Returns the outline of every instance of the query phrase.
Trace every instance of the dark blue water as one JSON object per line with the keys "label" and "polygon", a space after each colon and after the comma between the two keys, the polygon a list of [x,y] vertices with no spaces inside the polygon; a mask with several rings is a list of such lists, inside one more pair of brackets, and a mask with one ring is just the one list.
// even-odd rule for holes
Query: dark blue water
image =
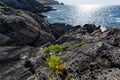
{"label": "dark blue water", "polygon": [[51,6],[58,10],[54,11],[51,11],[46,13],[42,13],[47,16],[46,20],[51,23],[56,23],[56,22],[60,23],[64,23],[72,25],[82,25],[88,23],[93,23],[97,25],[100,25],[104,27],[115,27],[120,28],[120,6],[100,6],[90,5],[78,6],[74,6],[58,5],[53,5],[55,6]]}

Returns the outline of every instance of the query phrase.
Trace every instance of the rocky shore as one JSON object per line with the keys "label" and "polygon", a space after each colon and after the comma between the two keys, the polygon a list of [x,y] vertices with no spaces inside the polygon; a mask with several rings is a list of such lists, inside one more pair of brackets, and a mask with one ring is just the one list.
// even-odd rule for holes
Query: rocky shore
{"label": "rocky shore", "polygon": [[8,7],[5,3],[1,2],[0,3],[0,80],[120,80],[120,29],[112,28],[110,28],[103,32],[101,31],[100,26],[96,26],[95,24],[86,24],[82,26],[78,25],[79,26],[73,26],[59,23],[51,24],[47,22],[40,16],[34,13],[35,8],[25,11],[27,9],[21,8],[17,9],[13,7]]}
{"label": "rocky shore", "polygon": [[53,7],[42,5],[44,4],[37,2],[39,1],[33,0],[2,0],[0,1],[8,6],[12,7],[16,9],[21,9],[25,11],[27,10],[28,11],[36,13],[45,12],[47,12],[55,9],[51,8]]}

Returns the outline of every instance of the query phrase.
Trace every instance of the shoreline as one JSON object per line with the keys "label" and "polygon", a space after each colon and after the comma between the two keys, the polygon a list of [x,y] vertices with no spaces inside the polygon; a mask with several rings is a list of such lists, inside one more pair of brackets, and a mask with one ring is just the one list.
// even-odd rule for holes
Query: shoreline
{"label": "shoreline", "polygon": [[0,80],[59,80],[73,80],[71,79],[78,80],[83,80],[87,79],[92,80],[96,79],[98,80],[111,79],[115,80],[120,78],[120,29],[114,28],[110,28],[102,32],[100,28],[101,28],[101,26],[97,26],[94,24],[84,24],[83,26],[79,25],[75,26],[67,25],[63,23],[58,23],[50,24],[40,15],[34,13],[34,9],[33,12],[20,9],[16,9],[9,7],[2,3],[0,3],[0,65]]}

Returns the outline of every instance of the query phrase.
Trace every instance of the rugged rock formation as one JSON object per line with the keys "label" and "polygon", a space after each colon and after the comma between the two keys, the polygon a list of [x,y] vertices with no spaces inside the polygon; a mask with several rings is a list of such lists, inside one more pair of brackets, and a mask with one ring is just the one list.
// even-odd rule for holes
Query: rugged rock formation
{"label": "rugged rock formation", "polygon": [[74,31],[80,28],[80,26],[76,26],[74,27],[70,25],[67,25],[63,23],[53,23],[55,24],[50,24],[49,27],[42,28],[47,32],[50,33],[57,39],[62,36],[66,34]]}
{"label": "rugged rock formation", "polygon": [[[109,29],[103,32],[100,30],[100,26],[97,27],[95,24],[85,24],[85,25],[81,27],[80,25],[74,27],[69,25],[61,24],[57,24],[59,23],[49,25],[46,21],[43,20],[40,16],[27,11],[18,10],[8,7],[2,3],[0,3],[0,80],[48,80],[46,79],[55,80],[64,80],[65,78],[69,80],[111,80],[109,79],[116,80],[120,80],[120,30],[118,29]],[[60,67],[63,67],[64,68],[62,72],[58,72],[61,68],[56,72],[60,73],[60,75],[56,75],[46,63],[46,60],[50,57],[51,53],[49,54],[43,54],[44,50],[44,48],[54,44],[59,44],[61,45],[63,49],[62,48],[61,54],[55,54],[61,59],[62,59],[65,64],[61,66]],[[58,49],[54,51],[58,52]],[[59,67],[59,66],[57,66],[58,69]],[[33,47],[36,46],[38,47]],[[54,59],[55,55],[53,58]]]}
{"label": "rugged rock formation", "polygon": [[[103,32],[98,32],[101,31],[99,27],[97,27],[94,25],[95,27],[89,31],[90,30],[86,29],[94,26],[91,24],[85,24],[89,26],[77,27],[76,25],[77,29],[76,31],[75,28],[71,28],[70,30],[74,29],[73,30],[72,32],[61,32],[62,30],[64,31],[62,27],[61,30],[60,29],[58,25],[58,27],[59,29],[50,29],[54,31],[55,30],[60,31],[59,33],[64,33],[60,35],[63,37],[61,39],[61,37],[54,43],[59,44],[61,44],[63,48],[62,54],[58,55],[66,64],[65,67],[65,74],[67,74],[66,77],[70,79],[68,80],[89,80],[107,80],[111,79],[113,80],[120,79],[120,53],[120,49],[118,45],[114,45],[109,43],[109,39],[108,37],[112,38],[116,37],[114,36],[116,33],[118,39],[119,37],[119,29],[108,29],[107,31]],[[16,80],[20,80],[18,79],[27,80],[35,80],[33,79],[40,80],[47,80],[48,78],[48,73],[52,71],[50,69],[45,63],[45,61],[48,56],[45,54],[43,54],[43,48],[45,47],[38,47],[20,46],[15,46],[13,47],[0,47],[0,63],[2,64],[0,67],[1,70],[0,77],[1,80],[11,80],[9,79]],[[64,79],[60,76],[55,75],[53,74],[51,78],[51,80],[55,80],[59,79],[62,80]],[[86,43],[82,45],[79,45],[79,44],[84,41]],[[43,39],[48,39],[46,38],[44,38],[45,35],[44,36],[43,34]],[[65,39],[66,35],[68,37]],[[6,39],[9,39],[7,36]],[[64,25],[62,24],[61,24],[62,26]],[[64,27],[65,29],[67,28],[65,27]],[[97,35],[95,35],[96,32]],[[2,35],[2,36],[6,37],[3,35]]]}
{"label": "rugged rock formation", "polygon": [[[40,47],[38,50],[36,47],[36,49],[32,47],[29,47],[25,46],[27,47],[21,46],[22,47],[15,46],[13,47],[0,47],[0,65],[1,63],[0,68],[1,72],[0,73],[0,80],[26,80],[36,72],[39,72],[37,71],[38,67],[36,67],[41,65],[39,63],[37,66],[37,61],[35,60],[39,59],[40,55],[41,57],[40,51]],[[35,61],[36,62],[31,62],[31,61]]]}
{"label": "rugged rock formation", "polygon": [[36,0],[43,4],[48,5],[59,5],[60,3],[58,1],[52,0]]}
{"label": "rugged rock formation", "polygon": [[[38,45],[42,45],[47,42],[51,42],[51,41],[53,42],[55,40],[53,36],[43,31],[42,32],[42,27],[47,27],[49,24],[45,21],[39,16],[30,12],[25,12],[20,10],[16,10],[3,5],[0,5],[1,6],[3,6],[3,8],[0,8],[1,15],[0,18],[0,35],[1,41],[0,45],[13,45],[11,46],[18,45],[16,46],[21,45],[31,45],[35,46]],[[46,40],[45,38],[46,36]]]}
{"label": "rugged rock formation", "polygon": [[44,6],[44,5],[35,0],[1,0],[3,3],[9,6],[17,9],[21,9],[34,12],[35,13],[46,12],[54,9],[51,8],[53,7],[48,6]]}

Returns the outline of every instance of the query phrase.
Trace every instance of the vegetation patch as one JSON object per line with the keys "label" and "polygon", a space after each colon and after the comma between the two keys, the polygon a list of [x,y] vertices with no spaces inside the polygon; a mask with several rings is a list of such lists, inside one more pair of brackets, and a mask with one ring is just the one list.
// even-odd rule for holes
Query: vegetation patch
{"label": "vegetation patch", "polygon": [[65,68],[65,63],[61,60],[63,59],[61,59],[57,56],[54,54],[50,55],[50,57],[46,60],[46,64],[52,69],[52,73],[54,73],[58,75],[62,74],[62,73]]}
{"label": "vegetation patch", "polygon": [[57,54],[61,54],[63,50],[63,47],[60,45],[56,45],[58,44],[54,45],[50,45],[49,47],[46,47],[43,51],[44,54],[52,54],[56,53]]}
{"label": "vegetation patch", "polygon": [[24,17],[25,16],[24,12],[20,11],[18,14],[19,16]]}
{"label": "vegetation patch", "polygon": [[86,43],[87,42],[83,41],[77,44],[74,45],[77,47],[81,47],[85,45]]}

